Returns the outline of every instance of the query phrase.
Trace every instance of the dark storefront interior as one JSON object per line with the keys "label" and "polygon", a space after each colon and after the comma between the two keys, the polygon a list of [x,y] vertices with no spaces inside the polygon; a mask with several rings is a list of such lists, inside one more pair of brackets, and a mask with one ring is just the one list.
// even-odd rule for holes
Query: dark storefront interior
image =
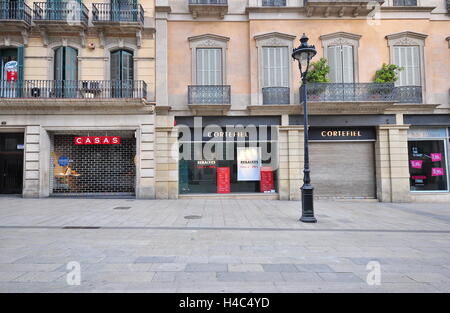
{"label": "dark storefront interior", "polygon": [[0,194],[22,194],[23,176],[23,162],[24,140],[24,133],[0,133]]}
{"label": "dark storefront interior", "polygon": [[[51,165],[53,170],[53,174],[51,182],[51,193],[54,195],[134,195],[136,170],[135,162],[136,148],[136,140],[134,136],[134,132],[116,131],[97,131],[88,133],[84,132],[79,132],[63,134],[53,134],[51,137],[52,146],[51,159]],[[74,141],[79,136],[120,136],[120,144],[90,144],[76,145]]]}

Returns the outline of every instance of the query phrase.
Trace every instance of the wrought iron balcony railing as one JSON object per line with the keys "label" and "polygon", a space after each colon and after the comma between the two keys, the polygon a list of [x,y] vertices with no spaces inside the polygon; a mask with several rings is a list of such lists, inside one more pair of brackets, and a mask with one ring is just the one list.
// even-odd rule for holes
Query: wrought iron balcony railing
{"label": "wrought iron balcony railing", "polygon": [[417,6],[417,0],[393,0],[393,6]]}
{"label": "wrought iron balcony railing", "polygon": [[195,85],[191,86],[188,86],[188,104],[231,104],[231,99],[230,92],[231,88],[229,85]]}
{"label": "wrought iron balcony railing", "polygon": [[226,5],[228,4],[228,0],[189,0],[189,5]]}
{"label": "wrought iron balcony railing", "polygon": [[386,102],[409,103],[422,103],[422,86],[401,86],[397,87],[392,83],[307,83],[307,97],[308,101],[317,102]]}
{"label": "wrought iron balcony railing", "polygon": [[137,22],[143,25],[144,21],[144,10],[141,5],[129,0],[130,1],[122,1],[117,4],[107,3],[93,3],[92,11],[93,17],[93,22]]}
{"label": "wrought iron balcony railing", "polygon": [[88,24],[88,10],[84,4],[79,2],[73,1],[67,2],[59,1],[54,2],[35,2],[33,12],[34,10],[34,15],[33,19],[36,21],[58,21],[76,24],[79,23]]}
{"label": "wrought iron balcony railing", "polygon": [[0,81],[0,98],[56,98],[87,99],[129,98],[147,98],[147,84],[143,81],[126,80],[122,81],[103,81],[99,80],[95,81],[87,80],[76,81],[70,80],[26,80],[24,81]]}
{"label": "wrought iron balcony railing", "polygon": [[23,0],[17,1],[0,1],[0,20],[19,21],[23,21],[27,23],[27,24],[31,24],[31,20],[32,14],[31,8],[26,4],[25,4]]}
{"label": "wrought iron balcony railing", "polygon": [[399,86],[395,88],[396,92],[396,96],[397,102],[402,103],[422,103],[423,99],[422,94],[422,87],[420,86]]}
{"label": "wrought iron balcony railing", "polygon": [[450,13],[450,0],[446,0],[447,8],[447,9]]}
{"label": "wrought iron balcony railing", "polygon": [[290,104],[290,88],[288,87],[264,87],[266,88],[262,88],[263,102],[264,106],[265,105]]}
{"label": "wrought iron balcony railing", "polygon": [[307,83],[307,97],[308,101],[325,102],[352,102],[383,101],[390,101],[395,102],[396,98],[395,88],[393,83]]}
{"label": "wrought iron balcony railing", "polygon": [[262,2],[262,6],[286,6],[286,0],[263,0]]}

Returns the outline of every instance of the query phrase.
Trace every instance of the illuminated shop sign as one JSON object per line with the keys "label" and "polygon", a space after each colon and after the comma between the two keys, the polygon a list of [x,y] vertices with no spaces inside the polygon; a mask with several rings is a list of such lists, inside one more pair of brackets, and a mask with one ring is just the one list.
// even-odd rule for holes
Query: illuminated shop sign
{"label": "illuminated shop sign", "polygon": [[75,137],[74,140],[74,144],[77,145],[107,145],[120,144],[120,136],[86,136],[82,137]]}
{"label": "illuminated shop sign", "polygon": [[309,131],[310,140],[375,140],[376,136],[374,128],[370,127],[311,127]]}

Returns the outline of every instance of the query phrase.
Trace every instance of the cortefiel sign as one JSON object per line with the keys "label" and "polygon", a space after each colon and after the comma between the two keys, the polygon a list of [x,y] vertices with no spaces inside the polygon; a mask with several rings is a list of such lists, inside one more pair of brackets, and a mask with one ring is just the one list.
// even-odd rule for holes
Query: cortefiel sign
{"label": "cortefiel sign", "polygon": [[311,127],[309,130],[309,140],[326,140],[330,141],[337,140],[335,141],[343,140],[347,141],[360,140],[375,140],[376,138],[375,129],[372,127]]}
{"label": "cortefiel sign", "polygon": [[120,144],[120,136],[86,136],[82,137],[75,137],[74,140],[74,144],[77,145],[107,145]]}
{"label": "cortefiel sign", "polygon": [[259,181],[260,179],[261,158],[260,157],[260,147],[237,147],[237,163],[238,167],[237,171],[238,181]]}

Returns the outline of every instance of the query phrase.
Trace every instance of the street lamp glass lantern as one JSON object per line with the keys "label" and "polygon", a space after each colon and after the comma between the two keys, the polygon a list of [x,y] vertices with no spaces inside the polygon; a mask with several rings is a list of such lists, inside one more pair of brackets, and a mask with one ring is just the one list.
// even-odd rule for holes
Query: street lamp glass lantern
{"label": "street lamp glass lantern", "polygon": [[308,72],[310,61],[316,54],[317,52],[314,45],[308,45],[308,40],[310,39],[306,36],[305,32],[300,40],[301,43],[299,47],[298,47],[293,50],[292,57],[299,62],[299,66],[302,77]]}

